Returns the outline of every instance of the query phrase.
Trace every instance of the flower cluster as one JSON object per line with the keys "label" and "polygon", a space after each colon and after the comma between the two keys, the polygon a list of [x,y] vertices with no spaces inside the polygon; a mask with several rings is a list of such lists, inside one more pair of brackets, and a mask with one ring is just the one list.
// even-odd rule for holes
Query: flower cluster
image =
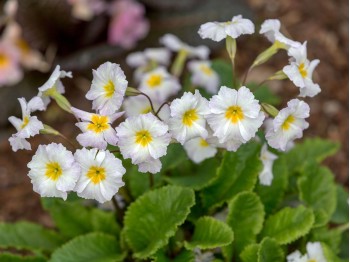
{"label": "flower cluster", "polygon": [[[258,130],[265,124],[266,130],[265,135],[266,143],[263,145],[260,158],[264,167],[260,174],[260,184],[270,186],[273,178],[273,161],[277,159],[277,155],[268,151],[268,146],[281,151],[288,150],[295,139],[301,138],[308,124],[305,119],[309,117],[310,109],[307,103],[297,98],[290,100],[285,108],[279,110],[268,104],[258,101],[251,90],[245,86],[245,80],[237,87],[220,86],[220,79],[209,59],[209,49],[205,46],[192,47],[171,34],[167,34],[159,40],[166,48],[148,48],[142,52],[132,53],[127,58],[128,65],[135,68],[134,81],[138,88],[130,88],[123,71],[118,64],[106,62],[93,71],[93,77],[90,90],[86,94],[86,98],[92,101],[92,113],[71,106],[63,95],[64,87],[60,79],[72,76],[70,72],[61,71],[58,65],[47,82],[39,88],[39,95],[27,103],[24,99],[20,99],[23,115],[22,119],[12,117],[8,118],[18,131],[10,139],[13,150],[30,149],[30,144],[26,139],[39,133],[40,129],[48,134],[50,129],[30,114],[37,110],[44,110],[52,98],[65,110],[73,114],[78,121],[75,125],[82,131],[76,138],[82,148],[76,150],[74,154],[60,144],[41,145],[28,166],[30,170],[29,175],[34,186],[34,190],[44,196],[53,196],[66,198],[69,191],[76,191],[82,198],[91,198],[103,202],[111,199],[123,184],[122,176],[125,172],[122,162],[109,149],[119,153],[125,159],[131,159],[132,164],[137,165],[140,172],[158,173],[162,165],[160,158],[167,154],[167,148],[170,143],[181,143],[190,159],[197,163],[214,156],[219,150],[236,151],[242,145],[256,138]],[[279,30],[281,23],[277,20],[268,20],[263,23],[260,33],[265,35],[274,44],[269,49],[259,56],[250,69],[264,62],[279,49],[287,50],[291,64],[284,66],[282,79],[289,78],[300,90],[300,97],[311,97],[320,92],[319,86],[312,81],[312,74],[319,60],[309,61],[306,56],[306,43],[302,44],[286,38]],[[236,51],[236,38],[242,35],[254,33],[254,24],[249,20],[236,15],[230,22],[212,22],[202,25],[199,30],[199,36],[217,41],[226,39],[226,45],[233,65]],[[180,77],[187,68],[191,74],[190,79],[192,86],[187,90],[183,90]],[[196,87],[203,87],[212,97],[204,97]],[[170,57],[175,52],[175,60],[171,64]]]}

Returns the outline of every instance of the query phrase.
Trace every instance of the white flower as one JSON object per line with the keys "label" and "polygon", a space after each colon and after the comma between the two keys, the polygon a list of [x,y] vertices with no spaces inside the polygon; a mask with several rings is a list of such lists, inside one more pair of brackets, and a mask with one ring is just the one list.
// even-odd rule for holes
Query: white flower
{"label": "white flower", "polygon": [[190,61],[188,64],[188,68],[190,71],[192,75],[191,76],[191,80],[192,84],[205,88],[206,91],[211,94],[216,94],[218,90],[220,81],[218,74],[211,68],[211,62],[208,60],[204,60],[202,61]]}
{"label": "white flower", "polygon": [[145,93],[155,100],[159,103],[165,102],[169,97],[176,94],[181,88],[178,79],[168,73],[164,67],[159,67],[143,75],[140,86],[140,91]]}
{"label": "white flower", "polygon": [[260,160],[262,161],[263,166],[263,170],[260,172],[259,177],[259,181],[261,185],[270,186],[272,182],[273,178],[273,171],[272,173],[273,168],[273,164],[277,157],[276,155],[268,151],[268,149],[267,144],[264,144],[261,150],[260,156]]}
{"label": "white flower", "polygon": [[266,138],[268,143],[271,147],[285,151],[287,146],[289,142],[302,137],[303,131],[304,129],[308,128],[309,124],[305,120],[305,118],[309,117],[310,108],[306,103],[297,99],[293,99],[288,102],[288,106],[280,111],[276,117],[274,118],[272,126],[267,129]]}
{"label": "white flower", "polygon": [[93,70],[93,78],[91,88],[86,94],[86,98],[93,101],[93,109],[104,115],[110,115],[114,113],[121,107],[126,89],[128,84],[124,73],[118,64],[107,62],[99,66],[97,70]]}
{"label": "white flower", "polygon": [[185,92],[181,98],[174,99],[170,105],[171,117],[169,120],[169,130],[173,137],[183,145],[187,141],[193,138],[198,137],[207,138],[208,134],[206,128],[206,124],[205,115],[210,113],[207,100],[201,96],[198,90],[193,94],[189,92]]}
{"label": "white flower", "polygon": [[313,83],[312,79],[312,75],[314,70],[320,61],[317,59],[311,61],[311,62],[307,59],[307,55],[306,42],[298,48],[291,48],[288,50],[288,54],[291,58],[290,65],[284,66],[283,71],[288,77],[296,86],[300,88],[300,95],[298,96],[305,97],[307,96],[312,97],[318,94],[321,90],[318,84]]}
{"label": "white flower", "polygon": [[308,261],[317,262],[327,262],[323,252],[322,245],[318,242],[308,242],[306,248],[308,253],[303,256],[298,250],[288,255],[287,260],[289,262],[310,262]]}
{"label": "white flower", "polygon": [[197,137],[192,139],[188,141],[184,144],[184,148],[188,156],[193,162],[198,163],[202,162],[204,160],[215,156],[217,152],[217,147],[224,147],[218,143],[218,139],[210,134],[209,135],[206,139],[199,137]]}
{"label": "white flower", "polygon": [[238,15],[233,17],[231,21],[223,22],[208,22],[200,26],[198,33],[202,39],[208,38],[214,41],[218,42],[224,39],[229,36],[235,39],[241,35],[248,34],[254,34],[254,25],[251,20],[242,18],[242,15]]}
{"label": "white flower", "polygon": [[66,200],[67,196],[67,192],[73,190],[80,174],[80,167],[76,164],[72,153],[61,144],[52,143],[48,145],[39,145],[38,149],[32,159],[27,165],[30,170],[28,175],[31,179],[31,183],[33,184],[33,190],[38,193],[43,197],[60,197]]}
{"label": "white flower", "polygon": [[50,96],[55,93],[63,94],[65,91],[65,89],[60,79],[67,77],[72,78],[72,73],[61,70],[59,65],[57,65],[55,69],[49,78],[42,86],[38,88],[39,92],[38,96],[41,97],[44,103],[46,109],[47,106],[50,102]]}
{"label": "white flower", "polygon": [[81,174],[74,190],[77,192],[78,196],[88,199],[94,199],[101,203],[111,200],[113,196],[117,193],[120,187],[124,186],[124,183],[121,178],[126,171],[121,161],[108,151],[102,151],[95,148],[89,150],[85,148],[76,151],[74,155],[76,161],[81,168]]}
{"label": "white flower", "polygon": [[273,43],[277,41],[286,45],[287,48],[293,47],[297,48],[301,46],[299,42],[289,39],[283,35],[280,31],[281,24],[279,20],[277,19],[266,19],[261,26],[260,32],[258,33],[263,34],[264,34],[267,39],[271,42]]}
{"label": "white flower", "polygon": [[[131,158],[133,164],[139,165],[139,172],[147,172],[155,173],[160,171],[161,164],[158,159],[166,154],[167,148],[170,142],[171,138],[170,134],[168,132],[168,126],[159,120],[149,112],[148,114],[143,114],[136,117],[130,117],[128,118],[116,128],[119,141],[118,145],[122,154],[125,159]],[[152,165],[156,165],[153,170]]]}
{"label": "white flower", "polygon": [[171,54],[168,49],[164,48],[148,48],[141,52],[135,52],[130,54],[126,57],[126,61],[129,66],[134,68],[147,66],[148,64],[152,62],[156,62],[158,64],[167,66],[169,63]]}
{"label": "white flower", "polygon": [[160,43],[162,44],[174,52],[177,52],[182,51],[186,52],[188,57],[192,58],[196,57],[202,59],[207,59],[209,56],[210,51],[208,47],[202,45],[197,47],[193,47],[188,45],[180,40],[179,38],[174,35],[170,34],[165,34],[164,36],[160,38]]}
{"label": "white flower", "polygon": [[[152,111],[150,103],[146,97],[142,95],[137,95],[139,96],[132,96],[125,99],[123,103],[123,109],[124,107],[126,117],[128,117],[137,116],[141,114],[146,114]],[[158,115],[161,119],[165,121],[169,119],[170,117],[170,109],[168,105],[164,105],[158,114]],[[161,105],[156,101],[152,101],[154,108],[155,111],[157,111]]]}
{"label": "white flower", "polygon": [[215,260],[215,258],[214,253],[209,251],[205,252],[202,252],[199,248],[195,248],[194,250],[195,258],[194,262],[210,262]]}
{"label": "white flower", "polygon": [[241,144],[247,142],[254,137],[258,129],[262,124],[265,117],[264,114],[260,109],[259,103],[249,89],[244,86],[236,90],[223,86],[219,90],[219,94],[212,97],[209,102],[210,114],[206,116],[209,125],[214,132],[213,135],[218,137],[220,143],[225,143],[228,151],[236,151]]}
{"label": "white flower", "polygon": [[83,121],[75,124],[84,133],[77,135],[77,140],[82,146],[87,147],[89,146],[98,148],[99,149],[106,149],[107,144],[116,145],[118,141],[116,131],[112,128],[111,124],[125,112],[119,112],[109,115],[103,115],[91,113],[86,112],[72,107],[72,111],[74,115],[78,118]]}

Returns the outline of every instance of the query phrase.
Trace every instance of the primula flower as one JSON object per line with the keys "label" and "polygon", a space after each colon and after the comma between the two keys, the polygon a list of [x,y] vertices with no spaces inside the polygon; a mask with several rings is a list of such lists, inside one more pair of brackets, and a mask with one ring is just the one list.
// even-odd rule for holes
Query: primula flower
{"label": "primula flower", "polygon": [[297,48],[301,46],[300,42],[294,41],[284,36],[280,31],[281,24],[279,20],[277,19],[266,19],[261,26],[260,32],[258,33],[263,34],[264,34],[267,39],[272,43],[276,42],[277,41],[285,45],[287,49],[291,47],[293,47]]}
{"label": "primula flower", "polygon": [[213,136],[209,132],[209,136],[205,139],[198,137],[191,139],[184,144],[184,148],[189,158],[194,162],[198,164],[199,163],[206,159],[208,159],[215,156],[217,152],[217,148],[219,147],[223,147],[223,145],[220,145],[217,138]]}
{"label": "primula flower", "polygon": [[122,164],[121,160],[117,158],[111,153],[108,151],[102,151],[95,148],[89,150],[84,148],[80,150],[77,150],[74,156],[76,161],[81,169],[81,174],[74,190],[77,192],[78,196],[88,199],[94,199],[101,203],[111,200],[113,196],[117,193],[120,187],[124,186],[124,182],[121,180],[126,171]]}
{"label": "primula flower", "polygon": [[320,243],[321,242],[308,242],[306,246],[307,254],[303,255],[298,250],[294,252],[287,256],[287,262],[327,262],[327,261],[324,255],[322,247]]}
{"label": "primula flower", "polygon": [[264,144],[261,150],[260,156],[260,160],[262,161],[263,166],[263,170],[260,172],[259,177],[259,181],[261,185],[270,186],[272,182],[273,178],[273,171],[272,173],[273,168],[273,164],[277,157],[276,155],[268,151],[268,149],[267,144]]}
{"label": "primula flower", "polygon": [[296,86],[300,88],[300,95],[298,96],[305,97],[307,96],[312,97],[318,94],[321,90],[318,84],[313,83],[312,79],[312,75],[314,70],[320,61],[317,59],[313,60],[310,62],[307,58],[307,54],[306,42],[298,48],[290,48],[288,51],[288,55],[291,56],[290,65],[284,66],[283,71],[288,77]]}
{"label": "primula flower", "polygon": [[241,144],[247,142],[254,137],[258,129],[262,124],[265,117],[263,112],[261,112],[259,103],[249,89],[243,86],[237,90],[231,89],[225,86],[222,86],[219,91],[218,95],[212,97],[209,102],[210,114],[206,116],[209,125],[214,132],[213,135],[218,137],[220,143],[225,143],[228,151],[236,151]]}
{"label": "primula flower", "polygon": [[170,142],[171,138],[170,134],[168,132],[168,126],[159,120],[152,114],[150,113],[128,118],[116,128],[119,141],[118,143],[121,153],[125,159],[131,158],[133,164],[139,165],[139,172],[147,172],[156,173],[160,171],[161,165],[159,158],[166,154],[167,148]]}
{"label": "primula flower", "polygon": [[13,47],[14,46],[9,43],[7,43],[1,40],[0,45],[0,86],[8,85],[12,85],[15,84],[21,80],[23,76],[23,73],[21,69],[19,64],[20,54],[17,49]]}
{"label": "primula flower", "polygon": [[167,66],[169,63],[171,54],[169,50],[165,48],[148,48],[141,52],[142,51],[138,52],[131,53],[126,57],[126,61],[129,66],[135,68],[145,66],[152,62],[154,62],[161,65]]}
{"label": "primula flower", "polygon": [[17,132],[10,137],[9,141],[12,147],[12,150],[16,152],[17,150],[22,149],[31,150],[31,147],[29,143],[26,139],[27,138],[37,135],[44,127],[41,121],[40,122],[36,116],[31,116],[31,113],[38,110],[44,110],[44,105],[42,100],[38,97],[33,97],[27,104],[25,98],[18,98],[22,111],[22,119],[12,116],[8,118],[12,125],[16,128]]}
{"label": "primula flower", "polygon": [[134,46],[138,40],[144,38],[147,34],[149,30],[149,23],[147,19],[145,19],[145,11],[144,6],[136,1],[130,0],[119,0],[113,2],[109,8],[109,12],[112,17],[109,27],[108,34],[108,42],[111,44],[118,44],[125,48],[130,48]]}
{"label": "primula flower", "polygon": [[305,120],[305,118],[309,117],[310,108],[306,103],[297,99],[291,99],[288,103],[286,108],[282,109],[274,119],[272,125],[267,129],[266,138],[270,146],[276,149],[280,150],[285,151],[288,143],[298,138],[302,138],[303,130],[308,128],[309,124]]}
{"label": "primula flower", "polygon": [[52,143],[48,145],[40,145],[32,159],[27,165],[30,170],[28,175],[30,178],[33,185],[33,190],[38,193],[43,197],[59,197],[65,200],[67,197],[67,192],[74,189],[80,173],[80,169],[74,159],[73,154],[69,151],[61,144]]}
{"label": "primula flower", "polygon": [[210,51],[209,48],[203,45],[197,47],[193,47],[188,45],[180,40],[179,38],[172,34],[167,34],[160,38],[160,43],[167,47],[169,49],[174,52],[178,52],[182,51],[186,53],[188,57],[193,58],[198,57],[196,58],[203,59],[207,59],[209,56]]}
{"label": "primula flower", "polygon": [[159,67],[143,75],[140,85],[140,91],[145,93],[155,100],[159,103],[165,102],[169,97],[176,94],[181,88],[180,84],[177,78],[168,73],[164,67]]}
{"label": "primula flower", "polygon": [[251,20],[242,18],[242,15],[238,15],[233,17],[231,21],[223,22],[208,22],[200,26],[198,33],[202,39],[208,38],[214,41],[218,42],[224,39],[228,36],[234,39],[238,38],[240,35],[249,34],[254,34],[254,25]]}
{"label": "primula flower", "polygon": [[62,94],[65,92],[65,88],[60,79],[67,77],[72,78],[72,74],[70,71],[68,72],[61,70],[59,65],[57,65],[49,78],[42,86],[38,88],[39,92],[38,96],[41,97],[44,103],[46,109],[47,105],[51,102],[50,96],[54,95],[55,93]]}
{"label": "primula flower", "polygon": [[107,144],[116,145],[118,141],[116,131],[112,128],[111,124],[125,112],[120,112],[109,115],[103,115],[91,113],[86,112],[72,107],[72,111],[74,115],[83,121],[75,124],[84,133],[77,135],[77,140],[82,146],[87,147],[91,146],[102,150],[107,148]]}
{"label": "primula flower", "polygon": [[204,88],[208,93],[212,94],[216,94],[218,91],[220,80],[218,74],[211,67],[211,62],[208,60],[204,60],[202,61],[190,61],[188,64],[188,68],[192,75],[191,76],[191,81],[193,85],[199,86]]}
{"label": "primula flower", "polygon": [[184,143],[192,138],[198,137],[207,138],[208,132],[206,129],[206,124],[205,115],[210,113],[207,100],[201,96],[198,90],[193,94],[189,92],[185,92],[183,96],[172,101],[171,106],[170,104],[171,117],[169,120],[169,130],[173,137],[183,145]]}
{"label": "primula flower", "polygon": [[124,96],[128,83],[125,75],[119,65],[111,62],[107,62],[99,66],[97,70],[93,70],[93,78],[91,88],[87,93],[85,97],[89,100],[93,100],[93,109],[98,110],[100,114],[109,115],[114,113],[121,107],[123,100]]}

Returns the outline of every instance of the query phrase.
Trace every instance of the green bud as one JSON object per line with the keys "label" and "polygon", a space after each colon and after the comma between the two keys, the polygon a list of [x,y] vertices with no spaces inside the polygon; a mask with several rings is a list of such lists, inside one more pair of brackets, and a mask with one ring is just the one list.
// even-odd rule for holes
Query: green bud
{"label": "green bud", "polygon": [[261,103],[261,106],[262,108],[265,112],[273,117],[276,117],[279,112],[278,109],[277,109],[273,106],[269,104],[265,103]]}
{"label": "green bud", "polygon": [[228,53],[230,58],[233,61],[234,60],[237,48],[236,43],[236,39],[233,38],[229,36],[227,36],[226,39],[226,49]]}
{"label": "green bud", "polygon": [[182,49],[178,52],[178,53],[173,64],[171,68],[171,72],[174,76],[179,77],[181,74],[183,70],[187,57],[188,54],[186,50]]}
{"label": "green bud", "polygon": [[45,124],[44,125],[44,129],[42,129],[40,130],[40,134],[49,135],[58,135],[56,136],[60,135],[60,132],[56,130],[50,126],[49,126]]}
{"label": "green bud", "polygon": [[135,88],[131,87],[127,87],[125,94],[127,96],[137,96],[141,94],[141,92]]}
{"label": "green bud", "polygon": [[278,71],[273,75],[268,78],[268,80],[283,80],[287,78],[287,75],[281,70]]}
{"label": "green bud", "polygon": [[267,61],[281,49],[285,49],[286,47],[286,45],[278,41],[275,41],[271,46],[260,54],[258,56],[253,63],[252,67],[251,68],[255,67],[264,63]]}
{"label": "green bud", "polygon": [[63,95],[56,92],[56,93],[51,96],[57,103],[59,106],[60,108],[69,113],[72,113],[71,108],[72,107],[68,100]]}

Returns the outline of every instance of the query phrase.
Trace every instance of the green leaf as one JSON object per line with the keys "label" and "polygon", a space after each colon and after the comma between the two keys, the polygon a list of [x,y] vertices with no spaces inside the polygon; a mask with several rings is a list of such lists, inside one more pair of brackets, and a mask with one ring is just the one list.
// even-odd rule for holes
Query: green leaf
{"label": "green leaf", "polygon": [[85,235],[79,236],[71,240],[64,245],[53,253],[51,257],[50,262],[87,262],[85,261],[94,262],[110,262],[123,261],[125,256],[120,249],[118,241],[113,236],[102,233],[91,233]]}
{"label": "green leaf", "polygon": [[167,154],[163,157],[161,158],[162,166],[162,172],[173,169],[177,167],[182,163],[188,160],[187,154],[186,153],[182,146],[178,143],[173,143],[168,146],[167,150]]}
{"label": "green leaf", "polygon": [[286,162],[284,157],[280,156],[277,160],[274,161],[273,168],[273,178],[271,186],[266,186],[258,184],[257,185],[255,190],[264,205],[266,214],[271,214],[276,209],[282,201],[285,192],[287,188],[288,182],[288,172]]}
{"label": "green leaf", "polygon": [[349,221],[349,205],[348,203],[349,195],[343,187],[339,185],[337,185],[337,200],[336,209],[332,216],[331,221],[332,222],[337,224],[348,223]]}
{"label": "green leaf", "polygon": [[288,169],[290,173],[296,172],[300,172],[307,163],[315,161],[320,164],[325,158],[334,154],[339,150],[339,144],[328,140],[324,140],[319,138],[314,138],[312,139],[305,139],[303,143],[297,145],[292,149],[288,152],[285,155],[287,161]]}
{"label": "green leaf", "polygon": [[311,236],[310,240],[314,242],[323,242],[329,246],[336,254],[339,252],[340,245],[342,237],[342,233],[348,230],[345,230],[341,227],[330,229],[326,227],[320,227],[322,228],[317,228],[311,231]]}
{"label": "green leaf", "polygon": [[330,247],[324,243],[321,243],[323,252],[325,257],[327,261],[336,262],[342,262],[343,260],[336,256],[336,255]]}
{"label": "green leaf", "polygon": [[251,192],[242,192],[237,195],[228,205],[229,210],[227,218],[227,223],[232,229],[235,234],[236,241],[231,245],[225,248],[225,254],[227,259],[231,261],[233,255],[238,258],[238,256],[246,246],[255,243],[257,234],[261,231],[263,225],[264,219],[264,207],[261,202],[259,198],[255,193]]}
{"label": "green leaf", "polygon": [[212,60],[212,67],[215,72],[219,75],[220,81],[220,85],[222,86],[233,87],[233,84],[232,65],[226,61],[225,61],[221,59],[214,59],[216,60]]}
{"label": "green leaf", "polygon": [[259,246],[258,257],[258,262],[283,262],[285,261],[285,257],[284,253],[282,249],[274,239],[268,238],[264,238],[260,244]]}
{"label": "green leaf", "polygon": [[158,249],[167,244],[169,238],[174,235],[178,226],[182,224],[185,220],[195,202],[194,192],[190,189],[176,186],[166,186],[156,190],[150,191],[139,197],[136,201],[131,204],[126,212],[124,219],[124,232],[127,243],[134,252],[134,256],[137,258],[145,258],[154,254]]}
{"label": "green leaf", "polygon": [[245,247],[245,249],[241,252],[240,257],[243,262],[257,262],[258,260],[258,253],[260,245],[258,244],[252,244],[250,245]]}
{"label": "green leaf", "polygon": [[117,224],[114,213],[100,210],[95,208],[87,207],[83,206],[80,201],[67,202],[60,199],[54,198],[42,198],[42,202],[43,206],[50,214],[60,232],[64,235],[69,238],[95,231],[105,232],[111,234],[118,235],[120,231],[119,225]]}
{"label": "green leaf", "polygon": [[195,261],[195,259],[194,252],[187,250],[183,249],[179,254],[174,257],[171,257],[171,258],[167,256],[164,250],[159,250],[154,256],[154,262],[182,262]]}
{"label": "green leaf", "polygon": [[217,178],[207,187],[201,192],[204,207],[214,207],[222,205],[225,201],[229,201],[231,199],[237,194],[243,191],[250,191],[254,188],[261,166],[261,162],[258,157],[260,152],[260,145],[254,142],[250,142],[240,147],[237,152],[226,152],[223,160],[217,172],[218,172]]}
{"label": "green leaf", "polygon": [[206,217],[199,218],[195,224],[195,229],[194,233],[190,242],[185,242],[185,247],[192,250],[196,248],[205,249],[210,249],[228,245],[228,244],[232,243],[234,237],[233,232],[227,224],[212,217],[206,216]]}
{"label": "green leaf", "polygon": [[276,95],[272,93],[270,88],[266,85],[258,86],[258,84],[256,83],[248,83],[247,86],[250,89],[254,90],[254,95],[256,100],[257,99],[261,103],[265,103],[277,106],[281,103],[281,99]]}
{"label": "green leaf", "polygon": [[46,259],[42,257],[30,256],[22,256],[9,253],[1,253],[0,256],[0,261],[3,262],[45,262],[46,260]]}
{"label": "green leaf", "polygon": [[39,225],[27,222],[19,222],[11,224],[0,223],[0,247],[5,248],[11,248],[9,247],[20,249],[39,250],[52,251],[63,243],[63,239],[55,232],[51,230],[46,229]]}
{"label": "green leaf", "polygon": [[330,170],[324,167],[321,167],[314,162],[309,164],[303,169],[302,176],[299,177],[297,183],[298,183],[299,195],[300,200],[304,202],[307,206],[311,207],[314,211],[315,217],[315,222],[314,227],[323,226],[330,220],[331,216],[335,210],[336,206],[336,188],[335,184],[333,180],[333,175]]}
{"label": "green leaf", "polygon": [[292,208],[288,207],[284,208],[275,214],[270,216],[266,221],[262,232],[262,236],[267,236],[273,238],[280,244],[287,244],[305,235],[309,232],[313,225],[314,221],[314,217],[312,209],[305,208],[304,206],[299,206],[296,208]]}

